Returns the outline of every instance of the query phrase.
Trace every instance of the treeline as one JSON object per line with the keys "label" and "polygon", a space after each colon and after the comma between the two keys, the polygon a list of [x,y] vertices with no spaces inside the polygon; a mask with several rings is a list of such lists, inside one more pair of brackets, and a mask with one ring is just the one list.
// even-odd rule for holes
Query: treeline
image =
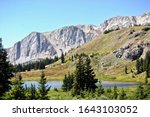
{"label": "treeline", "polygon": [[144,78],[146,78],[145,80],[146,84],[148,80],[147,79],[148,78],[150,77],[150,52],[149,50],[146,54],[145,59],[142,58],[137,60],[136,62],[136,66],[137,74],[139,74],[145,72],[146,72],[146,77]]}
{"label": "treeline", "polygon": [[[134,73],[134,75],[139,75],[137,74],[145,73],[144,77],[145,75],[145,84],[148,84],[148,78],[150,78],[150,51],[147,51],[144,58],[140,58],[136,60],[135,69],[137,71],[133,71],[131,68],[131,73]],[[128,69],[126,65],[124,70],[125,72],[125,74],[128,74]],[[136,77],[134,76],[133,76],[134,78]]]}
{"label": "treeline", "polygon": [[21,72],[25,71],[38,70],[39,69],[40,70],[45,69],[45,66],[53,63],[57,61],[58,61],[58,57],[56,55],[54,59],[50,58],[47,58],[39,61],[27,63],[28,64],[22,64],[14,65],[13,68],[14,72]]}

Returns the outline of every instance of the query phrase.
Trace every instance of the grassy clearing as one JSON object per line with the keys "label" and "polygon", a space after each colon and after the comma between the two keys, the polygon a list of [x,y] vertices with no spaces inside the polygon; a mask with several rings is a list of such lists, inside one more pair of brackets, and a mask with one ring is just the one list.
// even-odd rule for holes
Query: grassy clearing
{"label": "grassy clearing", "polygon": [[[21,80],[26,81],[40,81],[40,77],[28,77],[30,78],[26,77],[28,78],[24,78]],[[58,80],[61,81],[63,80],[63,77],[59,76],[61,77],[56,76],[58,77],[52,77],[46,76],[47,80],[50,81]]]}
{"label": "grassy clearing", "polygon": [[[72,73],[74,69],[75,68],[71,66],[70,68],[70,63],[69,61],[63,64],[60,64],[58,61],[57,64],[55,63],[51,65],[47,68],[43,70],[48,81],[49,80],[62,80],[64,79],[64,75],[68,73]],[[32,70],[34,71],[21,72],[21,73],[23,80],[34,80],[39,81],[42,70]]]}

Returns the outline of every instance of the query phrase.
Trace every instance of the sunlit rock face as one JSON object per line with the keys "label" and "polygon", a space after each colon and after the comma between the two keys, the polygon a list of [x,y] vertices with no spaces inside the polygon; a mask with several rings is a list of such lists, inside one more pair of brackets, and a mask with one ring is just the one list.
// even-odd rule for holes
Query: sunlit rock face
{"label": "sunlit rock face", "polygon": [[[100,35],[106,30],[110,30],[111,29],[116,30],[124,28],[126,28],[138,25],[150,25],[150,13],[146,13],[140,16],[120,16],[114,17],[105,21],[105,22],[97,26],[93,25],[81,25],[64,27],[50,32],[41,33],[35,32],[33,32],[20,41],[15,44],[14,45],[14,46],[7,49],[9,61],[13,64],[26,63],[30,61],[35,61],[47,58],[52,58],[56,56],[60,57],[61,56],[61,52],[67,53],[71,48],[77,48],[79,47]],[[123,53],[120,49],[117,54],[117,56],[124,56],[124,57],[128,56],[128,52]],[[143,51],[141,50],[136,53],[137,53]],[[125,55],[120,55],[120,53],[124,54]]]}

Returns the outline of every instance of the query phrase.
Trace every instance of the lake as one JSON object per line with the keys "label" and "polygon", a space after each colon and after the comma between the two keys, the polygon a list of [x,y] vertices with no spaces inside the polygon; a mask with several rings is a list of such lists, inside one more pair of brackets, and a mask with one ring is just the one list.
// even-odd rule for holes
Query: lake
{"label": "lake", "polygon": [[[106,81],[102,81],[102,84],[103,88],[110,88],[115,86],[120,87],[131,87],[139,85],[138,84],[134,82],[118,82]],[[98,84],[97,83],[97,85],[98,85]]]}
{"label": "lake", "polygon": [[[118,82],[106,81],[102,81],[102,84],[103,88],[110,88],[115,86],[120,87],[131,87],[139,85],[138,84],[134,82]],[[51,86],[51,89],[57,88],[61,88],[63,83],[62,81],[48,81],[47,84],[49,86]],[[30,87],[31,87],[31,84],[35,85],[36,89],[39,85],[40,84],[36,81],[24,81],[24,85],[23,86],[27,85],[25,86]],[[98,83],[97,84],[98,86]]]}

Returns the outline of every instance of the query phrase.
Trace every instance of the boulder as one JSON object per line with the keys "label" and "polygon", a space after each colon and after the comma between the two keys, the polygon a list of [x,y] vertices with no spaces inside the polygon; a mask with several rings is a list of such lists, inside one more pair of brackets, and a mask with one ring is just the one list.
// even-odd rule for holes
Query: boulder
{"label": "boulder", "polygon": [[115,53],[113,54],[115,54],[117,58],[123,58],[131,60],[135,60],[139,58],[140,58],[143,53],[143,47],[139,45],[138,45],[131,47],[130,46],[123,48],[118,49],[120,50],[114,51]]}

